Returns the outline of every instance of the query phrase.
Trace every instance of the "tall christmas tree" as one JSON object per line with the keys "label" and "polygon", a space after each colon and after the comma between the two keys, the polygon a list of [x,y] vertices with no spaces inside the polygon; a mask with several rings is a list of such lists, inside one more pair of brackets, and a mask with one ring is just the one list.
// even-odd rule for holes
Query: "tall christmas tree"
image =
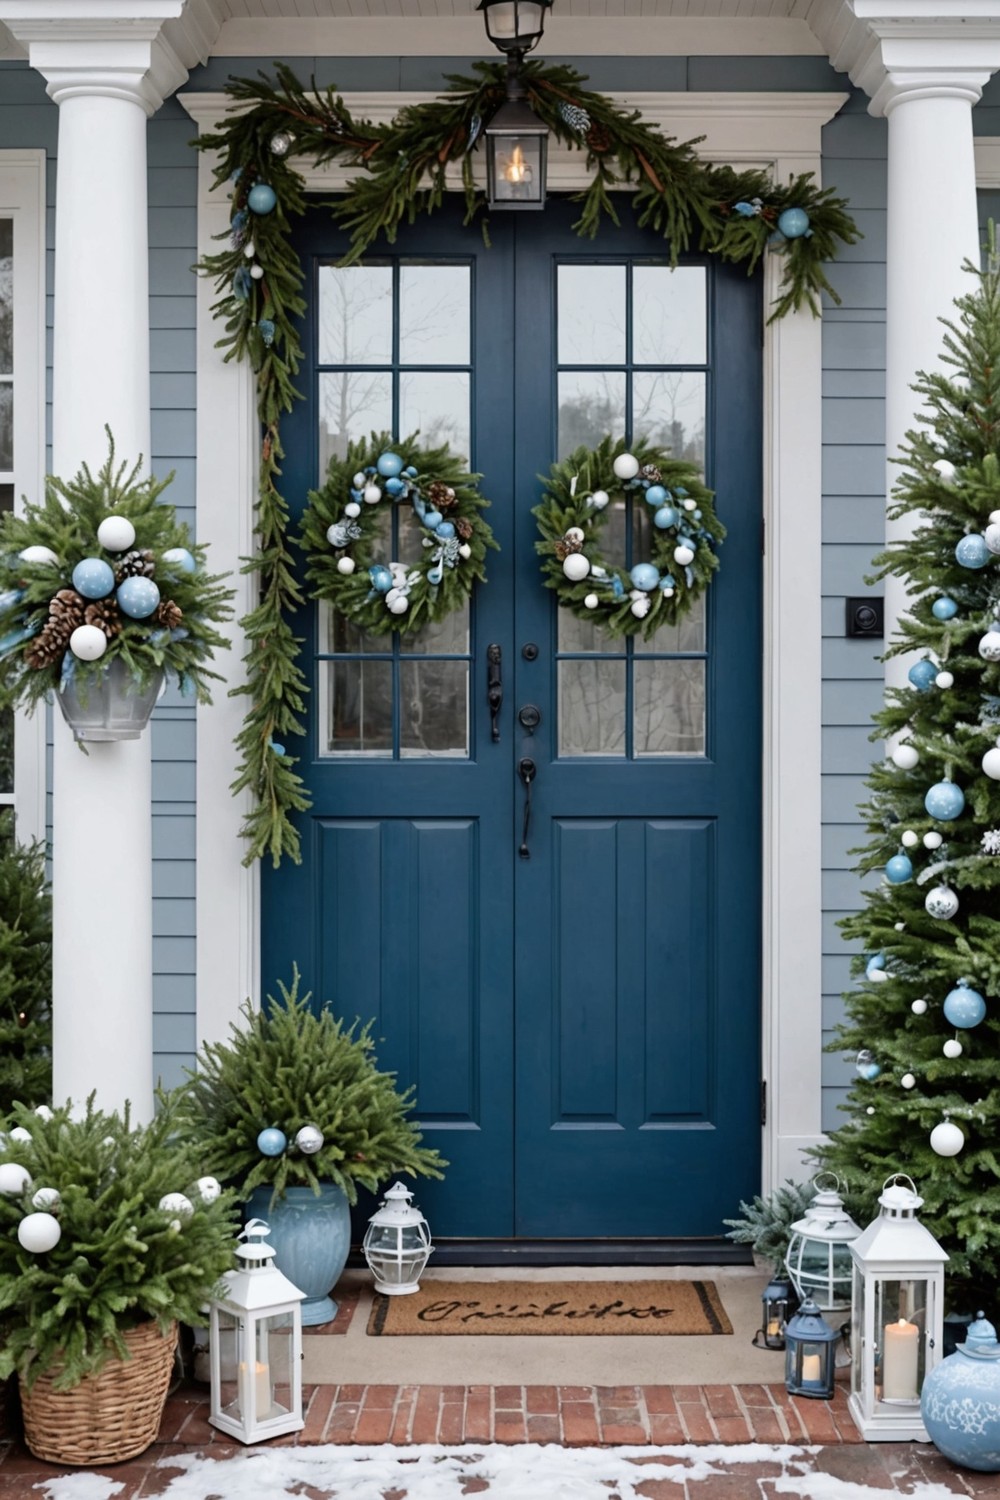
{"label": "tall christmas tree", "polygon": [[860,983],[846,998],[847,1018],[832,1045],[857,1057],[856,1076],[845,1108],[851,1116],[819,1154],[823,1162],[875,1197],[889,1173],[906,1171],[926,1201],[920,1216],[949,1252],[949,1301],[975,1309],[981,1290],[995,1292],[1000,1266],[1000,264],[992,236],[985,270],[965,266],[975,281],[945,328],[941,373],[921,374],[914,388],[924,407],[903,446],[890,515],[911,523],[913,534],[876,558],[879,575],[903,577],[911,598],[886,654],[913,654],[906,688],[888,689],[873,737],[887,740],[892,752],[869,773],[870,800],[863,809],[870,837],[859,870],[884,877],[866,892],[864,908],[841,925],[863,950],[854,965]]}

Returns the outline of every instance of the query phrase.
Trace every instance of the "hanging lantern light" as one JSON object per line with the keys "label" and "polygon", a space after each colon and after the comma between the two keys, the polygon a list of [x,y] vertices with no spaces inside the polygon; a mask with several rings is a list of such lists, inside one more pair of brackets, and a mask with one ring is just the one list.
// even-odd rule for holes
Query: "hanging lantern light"
{"label": "hanging lantern light", "polygon": [[364,1237],[363,1248],[366,1261],[375,1279],[375,1291],[388,1295],[401,1295],[416,1292],[432,1251],[429,1226],[417,1207],[412,1205],[413,1194],[398,1181],[386,1194],[381,1206],[371,1218]]}
{"label": "hanging lantern light", "polygon": [[923,1202],[910,1178],[898,1173],[887,1179],[879,1199],[880,1214],[851,1245],[854,1283],[851,1344],[852,1353],[850,1411],[865,1441],[929,1440],[921,1415],[921,1392],[926,1375],[939,1363],[943,1352],[943,1267],[949,1257],[933,1236],[915,1217]]}
{"label": "hanging lantern light", "polygon": [[[823,1311],[844,1311],[851,1307],[852,1265],[849,1246],[862,1231],[846,1212],[839,1191],[841,1183],[834,1173],[821,1173],[813,1180],[817,1193],[802,1219],[793,1224],[785,1264],[799,1298],[803,1301],[809,1296]],[[824,1178],[832,1179],[836,1187],[820,1186]]]}
{"label": "hanging lantern light", "polygon": [[834,1392],[835,1368],[835,1350],[840,1338],[839,1332],[827,1324],[815,1302],[807,1298],[798,1311],[788,1322],[785,1332],[786,1354],[786,1387],[790,1394],[831,1400]]}
{"label": "hanging lantern light", "polygon": [[224,1275],[221,1293],[210,1303],[210,1424],[244,1443],[253,1443],[303,1428],[301,1380],[302,1340],[301,1303],[305,1296],[272,1264],[276,1251],[264,1241],[270,1227],[256,1218],[240,1233],[236,1255],[241,1267]]}
{"label": "hanging lantern light", "polygon": [[478,9],[483,12],[488,39],[507,57],[506,99],[485,127],[488,205],[492,209],[542,209],[545,200],[548,129],[529,107],[521,74],[523,58],[541,39],[550,0],[481,0]]}
{"label": "hanging lantern light", "polygon": [[762,1313],[761,1326],[753,1341],[757,1347],[775,1350],[785,1350],[785,1331],[788,1320],[796,1305],[796,1300],[790,1281],[775,1275],[762,1292]]}

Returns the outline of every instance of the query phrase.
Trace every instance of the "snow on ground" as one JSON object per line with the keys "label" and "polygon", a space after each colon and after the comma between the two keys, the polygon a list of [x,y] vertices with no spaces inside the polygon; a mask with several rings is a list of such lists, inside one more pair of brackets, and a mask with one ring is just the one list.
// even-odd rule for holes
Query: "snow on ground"
{"label": "snow on ground", "polygon": [[[168,1478],[163,1500],[247,1500],[248,1496],[268,1497],[324,1495],[337,1500],[458,1500],[477,1492],[487,1500],[639,1500],[645,1500],[638,1487],[653,1480],[677,1483],[679,1500],[685,1482],[690,1486],[715,1476],[744,1473],[753,1486],[755,1465],[766,1465],[774,1494],[805,1500],[885,1500],[885,1487],[872,1487],[816,1471],[816,1449],[786,1445],[680,1446],[653,1450],[641,1447],[583,1448],[526,1445],[379,1447],[310,1446],[250,1449],[230,1458],[214,1459],[198,1452],[162,1459],[156,1467]],[[32,1487],[48,1500],[112,1500],[123,1487],[118,1481],[95,1474],[77,1472],[36,1482]],[[907,1489],[910,1500],[953,1500],[954,1491],[936,1482],[920,1482]]]}

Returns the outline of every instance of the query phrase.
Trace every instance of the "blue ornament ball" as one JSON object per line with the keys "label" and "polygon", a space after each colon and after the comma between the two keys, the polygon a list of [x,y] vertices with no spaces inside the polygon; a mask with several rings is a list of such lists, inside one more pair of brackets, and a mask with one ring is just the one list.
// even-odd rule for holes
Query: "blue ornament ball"
{"label": "blue ornament ball", "polygon": [[655,589],[659,583],[659,571],[652,563],[639,563],[632,567],[630,574],[631,582],[636,589],[647,591]]}
{"label": "blue ornament ball", "polygon": [[397,454],[391,451],[387,451],[378,457],[376,464],[377,471],[382,477],[393,478],[399,476],[404,468],[403,459]]}
{"label": "blue ornament ball", "polygon": [[787,240],[804,236],[810,225],[809,215],[804,209],[792,207],[783,211],[779,216],[777,223],[778,230]]}
{"label": "blue ornament ball", "polygon": [[677,510],[670,506],[662,506],[655,513],[653,517],[654,525],[659,529],[666,530],[676,525],[678,517]]}
{"label": "blue ornament ball", "polygon": [[145,619],[154,613],[160,602],[160,590],[151,579],[139,576],[133,576],[125,579],[118,588],[116,596],[119,607],[123,613],[134,619]]}
{"label": "blue ornament ball", "polygon": [[944,1002],[944,1014],[949,1023],[959,1029],[970,1029],[979,1024],[986,1016],[986,1003],[982,996],[965,982],[960,980],[958,987],[949,992]]}
{"label": "blue ornament ball", "polygon": [[927,813],[933,818],[944,821],[949,821],[959,817],[965,806],[965,796],[961,788],[951,781],[942,781],[931,787],[925,795],[924,803]]}
{"label": "blue ornament ball", "polygon": [[273,211],[277,202],[277,196],[274,189],[267,183],[258,183],[249,191],[247,199],[247,205],[252,212],[259,215],[265,215]]}
{"label": "blue ornament ball", "polygon": [[282,1154],[287,1146],[287,1138],[283,1131],[275,1127],[268,1127],[261,1130],[257,1137],[257,1147],[264,1156],[276,1157]]}
{"label": "blue ornament ball", "polygon": [[890,883],[896,884],[908,882],[912,877],[913,869],[910,859],[904,854],[898,854],[889,859],[885,867],[885,874]]}
{"label": "blue ornament ball", "polygon": [[645,495],[646,502],[652,506],[662,506],[668,498],[666,489],[660,484],[650,484]]}
{"label": "blue ornament ball", "polygon": [[397,477],[389,477],[386,482],[385,489],[388,494],[394,498],[396,498],[405,493],[407,487],[404,481]]}
{"label": "blue ornament ball", "polygon": [[873,1081],[880,1075],[881,1069],[870,1049],[864,1048],[858,1052],[856,1059],[856,1073],[866,1081]]}
{"label": "blue ornament ball", "polygon": [[373,588],[379,593],[386,593],[392,586],[392,572],[383,565],[377,564],[369,568],[369,577]]}
{"label": "blue ornament ball", "polygon": [[983,536],[977,533],[970,533],[960,539],[955,549],[955,557],[961,566],[971,569],[982,569],[990,559],[991,554]]}
{"label": "blue ornament ball", "polygon": [[163,555],[163,561],[169,565],[187,574],[194,574],[197,568],[197,562],[194,556],[188,549],[180,547],[167,550]]}
{"label": "blue ornament ball", "polygon": [[942,596],[935,600],[932,606],[932,614],[940,621],[947,621],[953,618],[958,612],[958,605],[955,600],[947,596]]}
{"label": "blue ornament ball", "polygon": [[435,535],[444,540],[452,539],[455,535],[455,527],[452,522],[445,520],[439,523],[435,529]]}
{"label": "blue ornament ball", "polygon": [[87,599],[98,599],[106,597],[114,589],[114,572],[108,563],[99,558],[88,558],[83,560],[74,567],[72,574],[73,588]]}
{"label": "blue ornament ball", "polygon": [[418,472],[416,468],[412,466],[407,466],[403,471],[404,476],[410,478],[417,478]]}
{"label": "blue ornament ball", "polygon": [[433,531],[441,524],[443,517],[441,513],[435,510],[431,509],[425,512],[423,519],[423,524],[429,529]]}
{"label": "blue ornament ball", "polygon": [[910,683],[921,692],[926,692],[934,682],[937,675],[938,669],[936,665],[928,659],[924,658],[913,665],[909,670],[907,676]]}

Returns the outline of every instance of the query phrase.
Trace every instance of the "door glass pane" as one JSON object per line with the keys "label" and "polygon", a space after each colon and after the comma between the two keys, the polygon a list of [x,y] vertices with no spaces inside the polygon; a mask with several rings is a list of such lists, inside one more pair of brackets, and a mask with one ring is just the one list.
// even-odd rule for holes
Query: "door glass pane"
{"label": "door glass pane", "polygon": [[319,752],[321,756],[337,754],[392,753],[392,662],[378,660],[327,661],[319,664],[321,738]]}
{"label": "door glass pane", "polygon": [[635,364],[705,364],[707,355],[706,272],[704,267],[672,267],[668,265],[638,264],[633,268],[633,359]]}
{"label": "door glass pane", "polygon": [[660,755],[703,755],[705,751],[705,662],[700,660],[644,660],[634,661],[633,743],[635,756]]}
{"label": "door glass pane", "polygon": [[402,364],[468,364],[470,359],[470,299],[471,269],[468,265],[403,263],[400,269],[400,340],[399,359]]}
{"label": "door glass pane", "polygon": [[705,596],[701,595],[691,604],[690,612],[675,625],[662,624],[648,641],[636,636],[634,648],[637,654],[662,653],[703,652],[706,648],[706,635]]}
{"label": "door glass pane", "polygon": [[623,654],[623,643],[621,639],[615,639],[604,630],[596,620],[580,618],[572,614],[569,610],[560,608],[557,615],[558,629],[558,650],[563,653],[595,652],[615,654]]}
{"label": "door glass pane", "polygon": [[607,435],[621,436],[625,431],[625,407],[626,377],[624,372],[595,371],[575,372],[560,372],[558,380],[559,421],[558,456],[563,458],[579,446],[594,447]]}
{"label": "door glass pane", "polygon": [[319,269],[319,320],[318,339],[320,364],[390,364],[392,359],[392,270],[391,265],[378,263],[347,267],[323,264]]}
{"label": "door glass pane", "polygon": [[454,455],[467,462],[470,452],[470,376],[463,372],[424,372],[400,373],[400,410],[398,431],[407,435],[419,431],[421,448],[430,448],[447,442]]}
{"label": "door glass pane", "polygon": [[358,653],[389,654],[389,638],[368,633],[360,629],[351,621],[334,610],[328,603],[320,601],[320,613],[319,648],[321,653]]}
{"label": "door glass pane", "polygon": [[0,219],[0,374],[11,374],[13,369],[13,222],[9,219]]}
{"label": "door glass pane", "polygon": [[588,755],[623,756],[625,752],[626,666],[624,660],[565,660],[558,662],[559,752],[560,756],[583,756]]}
{"label": "door glass pane", "polygon": [[463,606],[438,622],[426,623],[414,632],[400,637],[400,652],[407,654],[463,654],[469,651],[469,605],[467,601]]}
{"label": "door glass pane", "polygon": [[0,470],[13,470],[13,388],[11,384],[0,383]]}
{"label": "door glass pane", "polygon": [[408,660],[400,663],[400,714],[401,718],[400,751],[402,756],[448,755],[468,756],[469,731],[468,726],[468,663],[448,660]]}
{"label": "door glass pane", "polygon": [[560,364],[622,364],[626,358],[626,267],[622,265],[581,265],[566,264],[558,266],[558,360]]}
{"label": "door glass pane", "polygon": [[366,437],[371,432],[391,431],[392,427],[392,380],[390,372],[362,371],[322,373],[318,378],[320,483],[324,477],[331,457],[345,458],[349,441]]}
{"label": "door glass pane", "polygon": [[705,377],[703,373],[685,372],[637,373],[633,376],[633,430],[635,434],[668,449],[673,457],[691,462],[703,469],[705,436]]}

